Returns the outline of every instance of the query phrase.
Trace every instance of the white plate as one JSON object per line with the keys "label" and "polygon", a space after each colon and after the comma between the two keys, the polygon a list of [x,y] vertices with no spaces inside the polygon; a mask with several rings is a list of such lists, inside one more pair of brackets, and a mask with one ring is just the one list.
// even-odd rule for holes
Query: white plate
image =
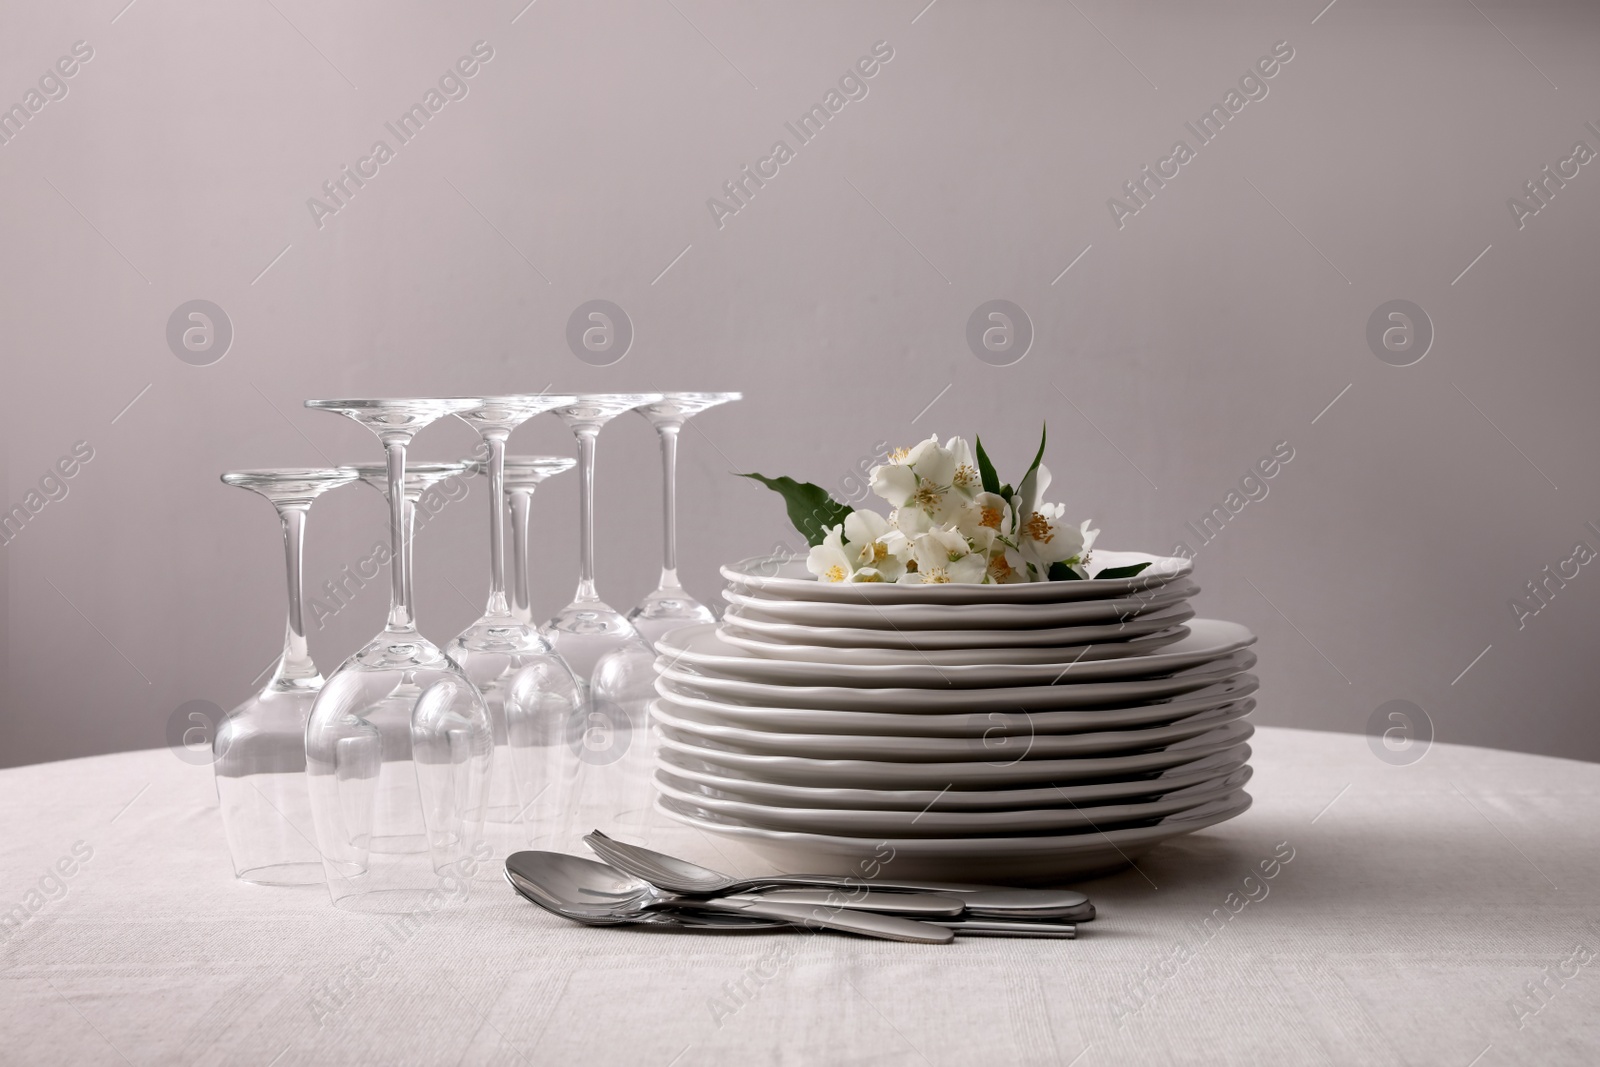
{"label": "white plate", "polygon": [[723,589],[722,596],[745,617],[797,625],[875,629],[958,629],[991,628],[1020,629],[1098,624],[1133,618],[1142,613],[1159,610],[1195,596],[1201,587],[1186,578],[1125,598],[1046,603],[1002,604],[881,604],[814,602],[775,597],[731,586]]}
{"label": "white plate", "polygon": [[658,741],[665,762],[675,753],[757,779],[801,785],[859,788],[1013,788],[1019,785],[1108,778],[1156,771],[1222,751],[1248,740],[1254,729],[1247,721],[1235,721],[1158,750],[1124,755],[983,762],[897,762],[752,754],[734,751],[711,742],[689,741],[664,731]]}
{"label": "white plate", "polygon": [[667,775],[658,775],[655,784],[661,795],[724,817],[731,823],[774,830],[847,836],[884,835],[918,838],[1114,829],[1131,823],[1148,822],[1204,805],[1245,786],[1253,772],[1247,765],[1225,775],[1155,798],[1083,806],[1062,804],[1052,807],[1003,811],[923,811],[815,809],[749,803],[728,796],[715,788],[691,785],[681,788]]}
{"label": "white plate", "polygon": [[922,737],[967,738],[1078,733],[1171,723],[1249,696],[1259,688],[1259,678],[1243,673],[1226,681],[1182,696],[1130,707],[1082,710],[958,712],[922,715],[746,706],[687,695],[658,679],[656,688],[678,712],[700,722],[779,732]]}
{"label": "white plate", "polygon": [[1176,611],[1171,622],[1150,633],[1135,638],[1108,626],[1111,636],[1074,645],[1033,648],[944,648],[940,649],[863,647],[839,647],[776,642],[732,628],[726,621],[718,628],[718,636],[724,643],[762,658],[817,663],[835,663],[869,666],[896,666],[911,663],[934,666],[1027,665],[1108,659],[1145,655],[1178,642],[1190,633],[1184,625],[1172,625],[1193,617],[1193,611],[1185,608]]}
{"label": "white plate", "polygon": [[1170,816],[1153,826],[1082,832],[1076,834],[954,838],[851,837],[779,831],[740,826],[704,809],[662,797],[656,804],[663,812],[700,830],[744,844],[784,871],[858,876],[875,871],[894,878],[972,881],[1019,884],[1048,884],[1092,877],[1119,870],[1162,842],[1233,818],[1248,809],[1252,798],[1240,789],[1219,800]]}
{"label": "white plate", "polygon": [[926,737],[849,734],[785,733],[702,722],[692,709],[675,707],[663,698],[651,703],[651,716],[668,734],[696,744],[709,743],[738,752],[830,759],[877,760],[896,762],[980,761],[991,763],[1133,753],[1163,747],[1201,734],[1246,715],[1255,707],[1255,700],[1246,698],[1160,726],[1063,734],[995,732],[978,737]]}
{"label": "white plate", "polygon": [[677,693],[756,705],[798,708],[925,714],[938,712],[1033,711],[1130,705],[1191,692],[1226,680],[1255,666],[1256,655],[1243,649],[1202,666],[1159,677],[1069,684],[958,689],[904,688],[862,688],[851,686],[799,686],[766,684],[670,668],[661,669],[659,681],[666,684],[665,696]]}
{"label": "white plate", "polygon": [[1192,562],[1183,558],[1095,549],[1091,561],[1095,571],[1144,563],[1151,565],[1134,578],[999,584],[964,584],[826,583],[817,581],[807,570],[804,558],[778,555],[745,560],[721,567],[723,576],[744,590],[755,589],[772,596],[827,603],[918,604],[988,604],[1051,603],[1124,597],[1155,588],[1192,572]]}
{"label": "white plate", "polygon": [[1100,782],[1059,784],[1011,789],[957,789],[899,790],[801,786],[752,780],[684,756],[658,762],[657,772],[681,787],[707,786],[724,795],[758,804],[858,810],[947,811],[1015,810],[1061,804],[1091,804],[1138,798],[1151,798],[1212,780],[1244,766],[1252,753],[1248,743],[1153,774]]}
{"label": "white plate", "polygon": [[891,665],[867,665],[842,662],[828,650],[816,661],[770,660],[729,644],[720,638],[715,623],[703,623],[674,629],[657,640],[658,662],[670,667],[720,677],[782,685],[837,685],[864,688],[909,686],[941,689],[977,687],[1047,685],[1152,677],[1205,664],[1253,644],[1257,638],[1243,625],[1212,619],[1194,619],[1186,637],[1157,653],[1091,661],[1085,654],[1096,646],[1088,646],[1056,662],[1032,664],[977,664],[940,666],[921,661],[917,653],[903,650],[904,662]]}
{"label": "white plate", "polygon": [[864,649],[964,650],[992,649],[1006,651],[1039,650],[1139,638],[1187,622],[1196,613],[1186,601],[1120,621],[1036,629],[877,629],[811,626],[762,620],[734,607],[723,616],[723,638],[737,644],[736,636],[747,638],[751,645],[827,646],[853,650]]}

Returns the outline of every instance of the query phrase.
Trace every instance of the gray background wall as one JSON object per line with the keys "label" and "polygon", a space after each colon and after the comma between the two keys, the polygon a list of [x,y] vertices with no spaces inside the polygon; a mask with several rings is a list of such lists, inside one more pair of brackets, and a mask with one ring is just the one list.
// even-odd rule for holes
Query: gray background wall
{"label": "gray background wall", "polygon": [[[791,539],[776,498],[728,473],[743,468],[836,484],[876,441],[979,432],[1003,466],[1020,467],[1047,420],[1060,499],[1101,526],[1103,545],[1168,550],[1280,441],[1295,457],[1197,556],[1205,612],[1246,622],[1261,635],[1262,722],[1359,732],[1384,701],[1407,698],[1427,710],[1441,739],[1594,759],[1600,577],[1588,566],[1520,629],[1509,599],[1598,535],[1595,302],[1600,166],[1587,166],[1520,230],[1506,202],[1581,139],[1600,150],[1600,10],[1589,4],[1297,0],[1293,3],[728,3],[682,0],[320,4],[309,0],[8,4],[0,40],[0,102],[18,101],[80,39],[95,54],[0,152],[0,306],[5,320],[4,507],[18,502],[80,440],[95,456],[0,552],[5,656],[0,764],[161,745],[172,710],[194,698],[235,704],[277,650],[283,615],[277,527],[267,503],[217,482],[225,468],[373,460],[377,442],[359,426],[299,406],[306,397],[541,390],[743,389],[745,402],[704,414],[685,435],[680,489],[685,581],[713,599],[717,564]],[[621,607],[649,589],[657,569],[658,479],[652,432],[631,415],[600,438],[600,588]],[[480,482],[418,538],[422,629],[442,641],[478,614],[486,583],[484,502]],[[374,141],[480,39],[494,59],[320,229],[305,202]],[[1158,158],[1277,41],[1295,58],[1120,230],[1106,200]],[[310,523],[307,581],[314,588],[385,534],[380,497],[358,485],[320,500]],[[569,475],[539,493],[538,608],[563,604],[575,571],[575,484]],[[1393,298],[1420,304],[1437,334],[1425,359],[1404,368],[1381,363],[1365,340],[1369,315]],[[637,335],[620,363],[590,367],[567,349],[568,315],[596,297],[624,307]],[[1035,331],[1027,357],[1003,368],[977,360],[964,337],[969,314],[997,297],[1023,307]],[[233,324],[232,348],[209,367],[182,363],[166,343],[168,316],[191,299],[215,301]],[[785,131],[879,40],[895,55],[809,145]],[[381,579],[312,636],[325,672],[379,628],[387,599]],[[720,230],[705,202],[782,137],[797,155]],[[474,441],[463,425],[440,425],[418,438],[416,458],[456,458]],[[514,451],[571,451],[560,424],[539,419],[514,437]]]}

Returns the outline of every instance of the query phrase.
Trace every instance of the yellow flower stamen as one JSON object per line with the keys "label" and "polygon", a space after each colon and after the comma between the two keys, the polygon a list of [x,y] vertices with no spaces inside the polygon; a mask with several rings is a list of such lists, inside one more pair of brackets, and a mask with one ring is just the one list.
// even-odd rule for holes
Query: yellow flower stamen
{"label": "yellow flower stamen", "polygon": [[1002,513],[1000,509],[992,506],[983,506],[981,510],[980,525],[999,531],[1001,527]]}
{"label": "yellow flower stamen", "polygon": [[945,584],[951,581],[948,572],[945,568],[935,568],[922,574],[922,581],[926,584]]}
{"label": "yellow flower stamen", "polygon": [[1054,537],[1053,531],[1048,520],[1039,513],[1034,511],[1024,525],[1025,532],[1029,538],[1042,544],[1048,544]]}
{"label": "yellow flower stamen", "polygon": [[943,496],[943,491],[930,483],[922,483],[916,490],[913,496],[913,501],[924,510],[930,511],[939,504]]}
{"label": "yellow flower stamen", "polygon": [[909,448],[903,447],[894,449],[890,454],[888,458],[891,463],[898,464],[903,463],[909,456]]}
{"label": "yellow flower stamen", "polygon": [[836,583],[841,583],[845,581],[847,574],[842,566],[836,564],[827,569],[824,575],[825,580]]}
{"label": "yellow flower stamen", "polygon": [[988,574],[998,582],[1004,582],[1015,574],[1015,569],[1009,563],[1003,553],[998,553],[991,557],[988,566]]}
{"label": "yellow flower stamen", "polygon": [[981,484],[981,480],[976,470],[970,465],[962,464],[956,471],[953,477],[953,484],[964,489],[970,489]]}

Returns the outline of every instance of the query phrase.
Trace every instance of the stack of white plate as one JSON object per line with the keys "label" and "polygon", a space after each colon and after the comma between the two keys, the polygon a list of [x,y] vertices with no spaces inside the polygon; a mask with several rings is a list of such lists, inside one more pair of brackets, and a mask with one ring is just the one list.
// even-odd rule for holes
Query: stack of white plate
{"label": "stack of white plate", "polygon": [[1195,617],[1188,600],[1197,592],[1187,560],[1097,550],[1096,569],[1150,563],[1138,577],[1009,585],[829,584],[813,580],[802,562],[768,557],[724,567],[729,607],[723,623],[684,627],[658,641],[658,697],[651,709],[661,737],[656,779],[662,811],[710,834],[737,840],[782,867],[809,872],[979,882],[1047,882],[1105,873],[1124,866],[1164,840],[1230,819],[1248,809],[1249,747],[1254,635],[1238,624]]}

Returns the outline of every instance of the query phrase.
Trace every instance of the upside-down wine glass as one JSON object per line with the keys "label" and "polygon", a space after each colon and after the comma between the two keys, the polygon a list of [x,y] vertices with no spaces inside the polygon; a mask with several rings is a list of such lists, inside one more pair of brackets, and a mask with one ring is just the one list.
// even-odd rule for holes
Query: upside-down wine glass
{"label": "upside-down wine glass", "polygon": [[663,472],[663,565],[658,588],[649,593],[626,617],[652,647],[669,630],[692,623],[715,622],[712,610],[684,591],[677,576],[675,474],[679,430],[689,418],[714,406],[742,399],[741,393],[680,392],[664,394],[661,400],[639,406],[635,409],[654,426],[660,438]]}
{"label": "upside-down wine glass", "polygon": [[594,550],[594,488],[596,439],[601,428],[612,419],[629,410],[662,400],[661,393],[581,394],[574,403],[553,409],[573,432],[579,445],[580,573],[575,599],[544,626],[558,652],[562,654],[585,689],[602,655],[642,640],[634,626],[619,612],[601,600],[595,587]]}
{"label": "upside-down wine glass", "polygon": [[406,447],[416,432],[443,416],[469,409],[471,400],[407,399],[308,400],[305,406],[346,415],[376,433],[385,448],[392,554],[390,562],[392,601],[386,628],[332,673],[313,705],[306,731],[307,771],[318,841],[332,899],[337,905],[360,910],[411,911],[463,893],[487,851],[482,832],[492,754],[492,733],[486,703],[459,666],[417,631],[413,614],[411,522],[422,489],[406,477]]}
{"label": "upside-down wine glass", "polygon": [[489,523],[490,587],[485,613],[445,647],[448,655],[459,664],[487,700],[495,736],[495,769],[491,779],[488,818],[495,823],[521,823],[531,805],[555,783],[540,780],[538,753],[544,735],[565,732],[578,700],[578,687],[570,669],[538,628],[514,617],[506,594],[504,536],[506,520],[505,443],[513,429],[536,415],[575,402],[576,396],[555,393],[473,398],[473,407],[455,414],[479,432],[487,458],[477,465],[489,482]]}
{"label": "upside-down wine glass", "polygon": [[642,702],[619,699],[635,691],[641,674],[653,659],[653,649],[622,614],[600,599],[594,583],[594,486],[596,437],[602,425],[626,411],[662,400],[661,393],[579,395],[575,403],[555,410],[574,433],[579,444],[580,575],[575,599],[544,627],[583,685],[582,699],[563,744],[550,749],[554,780],[562,787],[562,802],[549,823],[550,847],[560,850],[576,848],[581,833],[594,826],[623,828],[640,809],[648,772],[647,717]]}
{"label": "upside-down wine glass", "polygon": [[288,616],[283,650],[271,678],[260,691],[232,710],[220,725],[214,743],[214,770],[225,834],[238,879],[265,885],[306,885],[324,882],[323,863],[317,851],[305,770],[305,726],[314,699],[324,682],[309,654],[302,612],[302,559],[305,526],[312,501],[320,494],[356,479],[356,472],[347,468],[281,468],[227,472],[221,476],[225,484],[251,490],[268,499],[277,509],[282,528],[288,586]]}

